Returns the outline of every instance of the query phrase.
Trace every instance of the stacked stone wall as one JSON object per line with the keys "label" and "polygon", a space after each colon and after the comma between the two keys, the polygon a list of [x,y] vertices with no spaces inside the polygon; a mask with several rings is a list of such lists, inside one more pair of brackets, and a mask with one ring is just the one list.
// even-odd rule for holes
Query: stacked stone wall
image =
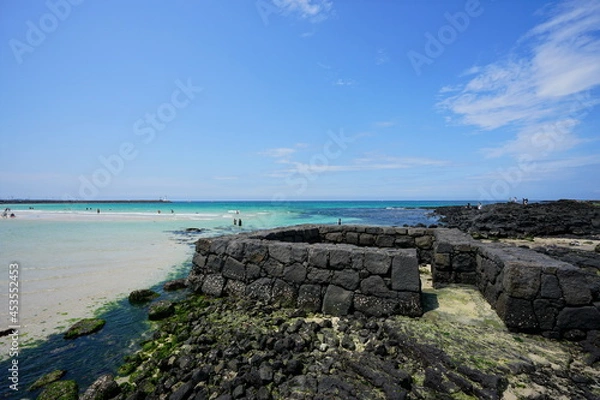
{"label": "stacked stone wall", "polygon": [[[421,301],[421,286],[418,267],[419,261],[416,248],[399,248],[394,246],[396,230],[378,229],[368,233],[362,226],[355,231],[308,226],[262,232],[251,234],[201,239],[197,242],[193,269],[188,279],[193,290],[215,296],[229,295],[250,297],[264,302],[273,303],[336,315],[344,315],[356,311],[369,315],[380,316],[395,315],[420,316],[423,312]],[[371,242],[389,242],[390,246],[372,247]],[[405,229],[401,234],[413,239]],[[354,243],[352,232],[356,234]]]}
{"label": "stacked stone wall", "polygon": [[476,286],[510,330],[542,334],[549,337],[580,338],[590,330],[600,330],[600,277],[531,250],[493,243],[482,243],[455,229],[379,227],[344,225],[324,226],[306,225],[237,235],[201,239],[197,242],[193,265],[188,281],[194,290],[216,296],[229,295],[250,297],[262,301],[335,315],[343,315],[357,311],[374,316],[400,315],[417,316],[423,314],[418,264],[431,264],[434,287],[450,284],[464,284]]}
{"label": "stacked stone wall", "polygon": [[569,264],[549,257],[531,250],[498,243],[483,243],[475,240],[457,230],[440,229],[435,231],[434,260],[432,270],[434,285],[438,287],[451,283],[459,283],[475,285],[504,322],[509,330],[520,332],[539,333],[545,336],[555,338],[583,338],[588,331],[600,329],[600,276],[593,274]]}

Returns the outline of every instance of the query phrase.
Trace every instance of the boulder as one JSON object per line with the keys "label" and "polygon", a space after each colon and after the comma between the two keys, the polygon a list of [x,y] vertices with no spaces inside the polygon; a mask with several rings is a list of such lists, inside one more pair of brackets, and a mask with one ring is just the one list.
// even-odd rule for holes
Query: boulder
{"label": "boulder", "polygon": [[158,320],[166,318],[174,314],[175,312],[175,308],[173,303],[169,301],[165,300],[161,300],[150,305],[148,312],[148,318],[151,320]]}
{"label": "boulder", "polygon": [[421,284],[416,250],[406,250],[404,254],[399,254],[394,257],[392,263],[391,281],[392,289],[402,291],[420,292]]}
{"label": "boulder", "polygon": [[292,307],[295,303],[296,294],[294,289],[291,285],[284,281],[280,279],[276,279],[273,283],[272,294],[272,300],[278,303],[283,306]]}
{"label": "boulder", "polygon": [[271,300],[271,290],[273,283],[272,279],[268,278],[260,278],[247,286],[245,292],[248,297],[252,299],[268,302]]}
{"label": "boulder", "polygon": [[300,263],[296,263],[285,267],[283,273],[283,279],[289,282],[302,284],[301,283],[305,282],[307,275],[307,268]]}
{"label": "boulder", "polygon": [[398,303],[396,299],[388,299],[372,296],[367,296],[360,294],[356,294],[354,297],[353,303],[355,310],[359,311],[367,315],[379,317],[391,315],[397,313]]}
{"label": "boulder", "polygon": [[323,299],[323,313],[335,316],[342,316],[348,314],[352,305],[353,297],[353,292],[334,285],[329,285]]}
{"label": "boulder", "polygon": [[186,280],[187,279],[175,279],[177,280],[173,280],[166,282],[163,286],[163,290],[168,291],[174,291],[186,288],[187,287]]}
{"label": "boulder", "polygon": [[367,278],[362,280],[360,284],[360,291],[366,295],[371,295],[379,297],[388,297],[392,298],[396,296],[396,292],[391,291],[387,286],[385,282],[381,276],[377,275],[372,275]]}
{"label": "boulder", "polygon": [[243,281],[245,278],[246,272],[244,264],[233,257],[227,257],[224,264],[222,272],[223,276],[227,278]]}
{"label": "boulder", "polygon": [[332,279],[332,283],[336,285],[344,288],[350,290],[355,290],[358,288],[360,280],[358,272],[352,270],[347,269],[339,271],[334,271]]}
{"label": "boulder", "polygon": [[141,290],[136,290],[131,292],[128,298],[131,304],[142,304],[147,303],[160,296],[159,294],[154,291],[147,289],[143,289]]}
{"label": "boulder", "polygon": [[351,265],[351,257],[352,253],[350,249],[342,247],[333,247],[330,252],[330,258],[329,262],[330,268],[337,270],[341,270],[347,268]]}
{"label": "boulder", "polygon": [[587,306],[585,307],[565,307],[560,313],[557,318],[557,327],[562,330],[575,329],[600,330],[600,312],[595,306]]}
{"label": "boulder", "polygon": [[88,335],[96,332],[103,328],[105,324],[105,320],[97,318],[90,318],[86,319],[82,319],[69,328],[64,335],[64,339],[74,339],[78,337]]}
{"label": "boulder", "polygon": [[560,269],[557,273],[559,282],[564,298],[568,305],[578,306],[579,305],[586,305],[592,302],[593,296],[590,287],[589,287],[586,274],[575,268],[569,269]]}
{"label": "boulder", "polygon": [[113,398],[119,394],[120,390],[119,385],[115,381],[113,376],[109,374],[106,374],[97,379],[85,392],[80,398],[80,400],[108,400]]}
{"label": "boulder", "polygon": [[539,325],[535,313],[532,302],[524,299],[511,297],[503,293],[499,298],[496,306],[498,314],[503,320],[509,330],[524,331],[534,331],[538,329]]}
{"label": "boulder", "polygon": [[364,266],[370,273],[375,274],[383,275],[387,274],[390,268],[391,264],[391,258],[386,252],[380,251],[370,251],[365,253]]}
{"label": "boulder", "polygon": [[505,264],[504,273],[503,285],[505,290],[511,297],[530,300],[535,298],[539,290],[541,282],[541,269],[536,265],[532,266],[516,261]]}
{"label": "boulder", "polygon": [[48,385],[49,384],[59,380],[66,374],[66,370],[56,370],[44,375],[36,380],[29,388],[29,391],[33,391]]}
{"label": "boulder", "polygon": [[298,307],[307,311],[312,312],[316,312],[320,311],[321,307],[321,290],[319,285],[305,284],[300,287],[297,302]]}
{"label": "boulder", "polygon": [[44,390],[37,398],[39,400],[78,400],[78,386],[76,382],[72,380],[67,380],[65,381],[57,381],[52,383],[47,386]]}
{"label": "boulder", "polygon": [[218,274],[212,274],[207,276],[206,277],[202,285],[202,292],[209,295],[217,297],[223,296],[222,295],[225,284],[225,279],[222,275]]}

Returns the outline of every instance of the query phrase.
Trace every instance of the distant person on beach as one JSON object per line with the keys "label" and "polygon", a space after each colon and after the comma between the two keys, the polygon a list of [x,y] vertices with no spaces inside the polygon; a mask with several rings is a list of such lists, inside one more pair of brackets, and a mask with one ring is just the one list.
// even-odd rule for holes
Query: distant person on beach
{"label": "distant person on beach", "polygon": [[233,220],[233,223],[236,227],[237,225],[237,220],[235,217]]}
{"label": "distant person on beach", "polygon": [[467,209],[471,209],[471,205],[469,202],[466,207]]}
{"label": "distant person on beach", "polygon": [[340,217],[338,220],[338,225],[341,225],[342,222]]}
{"label": "distant person on beach", "polygon": [[100,214],[100,210],[99,207],[97,210],[97,214]]}
{"label": "distant person on beach", "polygon": [[481,202],[479,202],[477,208],[479,210],[483,209],[482,208],[482,206]]}
{"label": "distant person on beach", "polygon": [[241,226],[242,228],[242,221],[240,218],[238,222],[240,228]]}

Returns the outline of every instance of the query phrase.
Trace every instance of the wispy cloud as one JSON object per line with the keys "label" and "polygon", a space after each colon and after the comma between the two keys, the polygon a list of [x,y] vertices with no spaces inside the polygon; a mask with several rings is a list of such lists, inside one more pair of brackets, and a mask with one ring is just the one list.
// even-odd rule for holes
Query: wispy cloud
{"label": "wispy cloud", "polygon": [[448,161],[415,157],[399,157],[387,156],[379,154],[368,154],[362,157],[354,159],[350,164],[319,164],[294,161],[289,160],[289,168],[274,173],[270,176],[277,177],[288,176],[294,174],[315,174],[328,173],[392,170],[429,167],[444,167],[449,165]]}
{"label": "wispy cloud", "polygon": [[382,65],[390,61],[390,58],[385,48],[379,48],[378,50],[377,48],[376,61],[376,65]]}
{"label": "wispy cloud", "polygon": [[583,142],[575,133],[575,128],[599,101],[591,96],[591,90],[600,86],[600,38],[597,33],[600,22],[600,2],[593,0],[569,0],[545,11],[545,21],[533,28],[520,39],[516,50],[504,59],[488,65],[472,67],[460,76],[468,80],[460,85],[446,85],[440,91],[441,100],[437,105],[448,114],[448,122],[473,126],[489,131],[499,128],[508,128],[516,133],[516,137],[495,148],[484,149],[484,154],[489,157],[530,155],[535,158],[547,157],[552,153],[566,150]]}
{"label": "wispy cloud", "polygon": [[333,84],[336,86],[353,86],[355,85],[355,81],[351,79],[342,79],[340,78],[333,82]]}
{"label": "wispy cloud", "polygon": [[297,151],[295,148],[270,148],[258,154],[273,158],[280,162],[288,162],[290,156]]}
{"label": "wispy cloud", "polygon": [[309,21],[315,23],[323,21],[330,17],[333,11],[333,2],[330,0],[272,0],[275,7],[277,7],[282,15],[292,15]]}
{"label": "wispy cloud", "polygon": [[317,31],[313,29],[313,30],[305,32],[301,34],[300,35],[301,38],[306,38],[314,36],[316,32]]}
{"label": "wispy cloud", "polygon": [[392,127],[396,125],[396,122],[394,121],[378,121],[373,124],[375,128],[388,128]]}
{"label": "wispy cloud", "polygon": [[214,176],[213,178],[214,180],[223,181],[231,181],[241,179],[237,176]]}
{"label": "wispy cloud", "polygon": [[587,167],[595,165],[600,165],[600,155],[587,155],[578,157],[569,157],[558,159],[540,160],[534,161],[526,168],[535,169],[535,174],[522,173],[523,171],[503,169],[494,170],[472,175],[467,178],[470,182],[479,182],[484,184],[497,180],[506,180],[506,174],[512,174],[514,179],[520,182],[546,182],[550,179],[555,180],[561,176],[571,176],[573,168]]}

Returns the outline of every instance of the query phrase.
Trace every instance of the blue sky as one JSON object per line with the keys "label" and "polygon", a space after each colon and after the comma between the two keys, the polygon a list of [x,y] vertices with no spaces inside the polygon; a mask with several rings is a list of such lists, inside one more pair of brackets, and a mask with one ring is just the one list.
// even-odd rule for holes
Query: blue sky
{"label": "blue sky", "polygon": [[510,197],[537,199],[600,198],[600,89],[600,1],[424,0],[237,0],[159,1],[29,0],[0,3],[0,198],[103,199],[194,199],[198,200],[419,199],[505,200]]}

